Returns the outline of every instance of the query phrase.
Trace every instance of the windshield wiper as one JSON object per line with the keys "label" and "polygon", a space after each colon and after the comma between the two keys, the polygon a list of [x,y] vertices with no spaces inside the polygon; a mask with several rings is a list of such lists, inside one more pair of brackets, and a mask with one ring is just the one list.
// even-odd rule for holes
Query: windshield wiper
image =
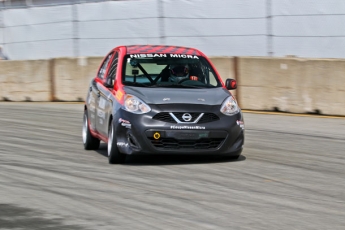
{"label": "windshield wiper", "polygon": [[182,85],[180,84],[172,83],[170,84],[158,84],[149,86],[147,87],[156,88],[160,87],[171,88],[204,88],[206,87],[202,87],[190,85]]}
{"label": "windshield wiper", "polygon": [[149,86],[143,83],[133,82],[124,82],[122,83],[126,86],[138,86],[143,87],[147,87]]}

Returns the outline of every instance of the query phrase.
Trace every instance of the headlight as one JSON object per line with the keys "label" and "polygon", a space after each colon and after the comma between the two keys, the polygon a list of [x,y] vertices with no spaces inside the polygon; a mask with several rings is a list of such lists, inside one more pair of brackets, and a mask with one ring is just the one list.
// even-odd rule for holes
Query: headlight
{"label": "headlight", "polygon": [[234,115],[234,114],[238,113],[240,109],[239,108],[235,99],[231,96],[227,98],[223,103],[220,110],[222,113],[228,116]]}
{"label": "headlight", "polygon": [[151,108],[145,103],[141,100],[135,96],[128,94],[126,94],[124,100],[124,109],[130,112],[137,114],[141,114],[146,113],[151,111]]}

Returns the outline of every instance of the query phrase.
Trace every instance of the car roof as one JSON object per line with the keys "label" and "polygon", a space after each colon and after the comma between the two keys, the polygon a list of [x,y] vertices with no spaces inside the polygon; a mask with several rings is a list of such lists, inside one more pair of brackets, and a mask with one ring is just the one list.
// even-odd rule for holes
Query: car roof
{"label": "car roof", "polygon": [[204,54],[200,51],[194,48],[179,46],[158,45],[128,45],[130,46],[125,46],[127,50],[127,54],[139,54],[143,53],[147,54],[148,53],[163,53],[178,54],[191,55],[204,56]]}

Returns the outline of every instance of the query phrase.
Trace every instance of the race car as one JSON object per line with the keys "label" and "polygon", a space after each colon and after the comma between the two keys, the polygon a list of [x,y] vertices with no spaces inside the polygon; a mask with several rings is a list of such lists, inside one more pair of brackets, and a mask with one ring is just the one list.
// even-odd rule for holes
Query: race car
{"label": "race car", "polygon": [[238,88],[235,79],[226,79],[224,83],[221,77],[208,57],[203,53],[195,48],[175,46],[153,45],[130,45],[114,47],[104,58],[95,77],[90,82],[87,92],[84,109],[82,138],[85,150],[94,150],[99,148],[101,140],[107,144],[108,160],[110,164],[120,164],[125,162],[127,155],[159,154],[222,155],[237,159],[243,150],[244,140],[244,119],[240,108],[233,94],[229,91]]}

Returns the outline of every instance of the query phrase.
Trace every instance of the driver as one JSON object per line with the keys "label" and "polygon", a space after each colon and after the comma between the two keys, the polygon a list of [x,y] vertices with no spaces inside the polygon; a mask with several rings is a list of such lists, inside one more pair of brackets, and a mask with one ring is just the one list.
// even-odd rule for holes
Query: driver
{"label": "driver", "polygon": [[188,79],[189,75],[189,67],[186,63],[186,65],[172,65],[169,67],[170,71],[170,76],[169,81],[175,82],[179,82],[184,79]]}

